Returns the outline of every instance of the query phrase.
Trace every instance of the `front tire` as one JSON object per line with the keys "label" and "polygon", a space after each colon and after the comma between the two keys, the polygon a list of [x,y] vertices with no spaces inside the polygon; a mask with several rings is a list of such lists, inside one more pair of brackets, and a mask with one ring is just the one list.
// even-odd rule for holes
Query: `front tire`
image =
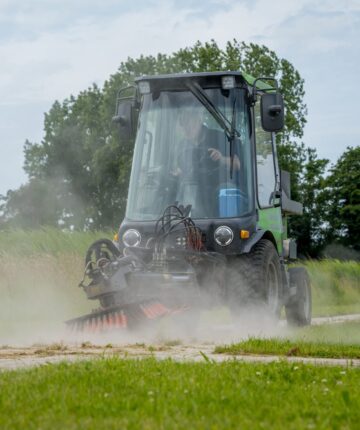
{"label": "front tire", "polygon": [[252,249],[249,253],[238,257],[231,263],[229,273],[227,286],[229,303],[232,309],[247,308],[252,306],[263,308],[273,316],[279,318],[282,305],[283,290],[280,261],[279,256],[272,242],[262,238]]}

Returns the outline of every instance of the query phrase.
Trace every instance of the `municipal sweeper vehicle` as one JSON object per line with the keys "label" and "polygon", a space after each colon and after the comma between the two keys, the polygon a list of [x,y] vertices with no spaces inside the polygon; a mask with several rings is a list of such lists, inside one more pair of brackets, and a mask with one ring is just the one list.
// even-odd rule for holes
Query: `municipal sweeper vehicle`
{"label": "municipal sweeper vehicle", "polygon": [[111,328],[132,327],[166,315],[189,312],[193,315],[216,304],[225,303],[236,316],[246,308],[260,313],[267,312],[278,318],[284,306],[289,324],[306,325],[311,322],[311,291],[308,275],[303,268],[288,268],[288,263],[296,259],[296,242],[287,237],[287,216],[302,214],[302,205],[290,199],[290,174],[279,168],[274,134],[284,127],[284,104],[276,80],[269,78],[254,78],[239,72],[202,73],[146,76],[137,79],[134,86],[119,91],[114,120],[120,128],[121,140],[135,139],[135,143],[125,217],[114,240],[100,240],[91,245],[87,253],[84,279],[80,284],[89,299],[99,301],[99,307],[89,314],[67,322],[75,330],[103,331]]}

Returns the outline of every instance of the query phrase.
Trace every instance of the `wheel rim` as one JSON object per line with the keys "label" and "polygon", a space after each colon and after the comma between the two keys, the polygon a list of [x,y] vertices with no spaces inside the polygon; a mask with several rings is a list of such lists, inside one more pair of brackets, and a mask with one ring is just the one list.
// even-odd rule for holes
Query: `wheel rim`
{"label": "wheel rim", "polygon": [[271,312],[277,312],[279,304],[279,280],[278,275],[275,264],[272,261],[269,266],[268,275],[268,287],[267,304]]}

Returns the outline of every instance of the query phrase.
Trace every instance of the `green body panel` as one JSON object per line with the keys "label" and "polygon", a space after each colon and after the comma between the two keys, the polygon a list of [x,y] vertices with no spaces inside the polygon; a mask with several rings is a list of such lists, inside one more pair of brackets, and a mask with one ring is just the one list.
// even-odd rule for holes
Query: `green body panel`
{"label": "green body panel", "polygon": [[283,249],[283,245],[284,233],[286,236],[286,232],[284,229],[283,219],[280,207],[271,207],[273,208],[260,209],[258,210],[259,218],[258,224],[258,228],[263,230],[267,230],[271,232],[275,238],[279,254],[281,254]]}
{"label": "green body panel", "polygon": [[[260,90],[273,90],[274,88],[263,81],[262,80],[258,80],[256,83],[256,88]],[[256,79],[256,78],[248,74],[244,73],[242,73],[242,75],[245,80],[248,84],[252,86],[254,83]]]}
{"label": "green body panel", "polygon": [[283,240],[288,239],[288,218],[287,216],[283,216],[282,220],[283,224]]}

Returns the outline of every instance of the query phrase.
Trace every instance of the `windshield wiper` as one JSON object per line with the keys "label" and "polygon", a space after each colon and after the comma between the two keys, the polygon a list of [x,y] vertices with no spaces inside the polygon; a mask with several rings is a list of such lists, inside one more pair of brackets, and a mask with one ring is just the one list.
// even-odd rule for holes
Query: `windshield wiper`
{"label": "windshield wiper", "polygon": [[200,102],[208,111],[214,118],[224,131],[229,142],[230,146],[230,178],[232,178],[233,169],[234,153],[233,146],[234,148],[234,141],[236,137],[240,138],[240,134],[236,128],[236,98],[234,101],[232,114],[232,118],[231,123],[222,112],[218,110],[201,86],[196,82],[188,81],[186,84],[189,89]]}
{"label": "windshield wiper", "polygon": [[187,81],[186,85],[194,95],[200,102],[209,112],[214,118],[224,131],[229,141],[230,141],[233,135],[239,135],[238,131],[232,129],[232,125],[222,112],[218,110],[201,86],[197,82]]}
{"label": "windshield wiper", "polygon": [[234,100],[233,107],[231,125],[231,135],[229,140],[230,146],[230,178],[232,179],[233,172],[234,154],[234,143],[236,131],[236,97]]}

